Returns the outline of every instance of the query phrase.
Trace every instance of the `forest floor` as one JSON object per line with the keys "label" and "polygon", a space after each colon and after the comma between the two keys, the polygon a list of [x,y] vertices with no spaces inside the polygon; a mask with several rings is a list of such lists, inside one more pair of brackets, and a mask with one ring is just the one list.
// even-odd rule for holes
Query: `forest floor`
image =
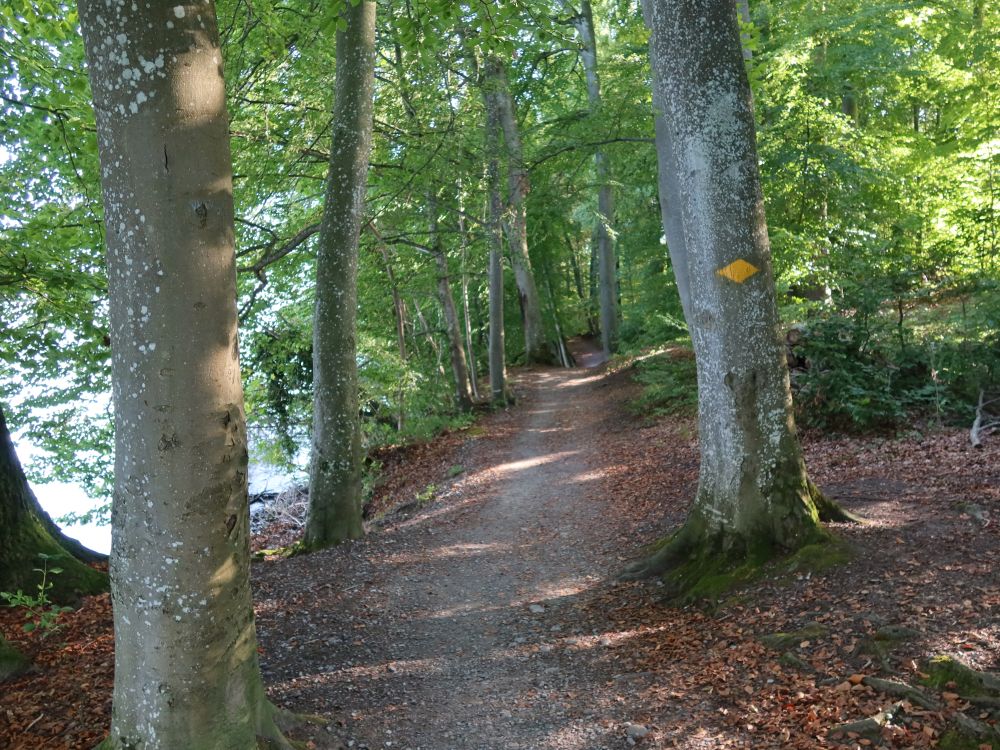
{"label": "forest floor", "polygon": [[[847,563],[816,573],[777,565],[721,602],[672,607],[657,581],[621,582],[616,576],[641,549],[681,523],[697,483],[696,425],[690,418],[648,418],[629,408],[639,392],[628,367],[601,366],[592,350],[582,349],[577,360],[591,368],[522,370],[516,377],[517,405],[425,445],[382,456],[384,481],[377,491],[367,538],[313,555],[262,560],[253,566],[262,666],[272,701],[291,710],[328,717],[300,737],[315,748],[459,750],[591,750],[625,748],[723,748],[932,747],[1000,750],[994,731],[1000,697],[971,701],[963,680],[925,687],[932,656],[949,655],[978,670],[1000,670],[1000,438],[973,451],[963,430],[942,430],[896,438],[804,436],[811,475],[827,493],[867,520],[863,526],[834,525],[853,553]],[[64,618],[66,627],[43,641],[18,633],[16,612],[0,612],[0,632],[37,656],[35,671],[0,686],[0,748],[91,748],[108,725],[113,647],[107,597],[97,597]],[[837,730],[838,725],[875,716],[887,708],[891,717],[869,732]],[[257,542],[258,548],[290,538],[295,528],[286,524]],[[957,744],[956,723],[983,736]]]}

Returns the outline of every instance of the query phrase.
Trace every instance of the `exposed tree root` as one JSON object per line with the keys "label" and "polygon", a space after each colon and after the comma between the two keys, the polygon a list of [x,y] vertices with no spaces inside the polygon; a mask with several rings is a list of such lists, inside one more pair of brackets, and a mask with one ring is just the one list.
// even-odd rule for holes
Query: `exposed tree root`
{"label": "exposed tree root", "polygon": [[839,504],[825,496],[810,480],[808,484],[811,499],[817,510],[821,522],[839,522],[863,524],[864,520],[841,507]]}
{"label": "exposed tree root", "polygon": [[853,734],[873,736],[879,734],[884,726],[891,722],[894,718],[903,708],[903,702],[899,701],[870,717],[860,720],[845,723],[834,726],[829,731],[830,735],[847,734]]}
{"label": "exposed tree root", "polygon": [[258,723],[257,733],[258,743],[258,750],[304,750],[308,747],[307,743],[294,740],[286,737],[286,733],[290,733],[307,725],[326,726],[330,720],[324,716],[294,713],[277,707],[267,701],[265,712],[265,718]]}
{"label": "exposed tree root", "polygon": [[657,543],[653,552],[649,555],[627,566],[619,577],[623,580],[638,580],[663,575],[682,562],[692,552],[692,546],[689,541],[688,527],[686,523],[679,531]]}

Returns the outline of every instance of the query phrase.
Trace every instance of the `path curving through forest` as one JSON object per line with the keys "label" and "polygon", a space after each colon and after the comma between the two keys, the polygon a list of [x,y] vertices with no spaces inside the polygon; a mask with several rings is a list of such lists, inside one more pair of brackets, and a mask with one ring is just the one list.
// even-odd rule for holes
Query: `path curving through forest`
{"label": "path curving through forest", "polygon": [[[615,576],[640,547],[680,524],[695,490],[699,465],[695,427],[690,417],[646,418],[627,406],[640,394],[627,369],[582,368],[528,370],[517,375],[518,405],[442,442],[443,450],[402,466],[440,485],[432,501],[385,517],[365,539],[316,554],[256,564],[253,572],[264,674],[273,701],[291,710],[324,715],[327,723],[309,730],[316,748],[419,750],[625,750],[633,746],[693,750],[808,750],[842,747],[835,727],[875,715],[897,698],[858,681],[873,676],[917,684],[930,656],[951,653],[977,669],[1000,672],[999,523],[1000,443],[973,452],[963,429],[941,432],[931,439],[882,441],[829,437],[806,444],[807,459],[820,486],[867,520],[866,525],[833,527],[855,552],[847,563],[816,574],[779,564],[722,602],[679,608],[666,605],[657,581],[621,582]],[[948,730],[953,714],[924,711],[883,728],[881,748],[930,748]],[[909,634],[888,652],[870,646],[882,631]],[[765,645],[775,634],[790,634],[786,654]]]}
{"label": "path curving through forest", "polygon": [[[575,619],[577,598],[622,567],[609,526],[614,513],[601,482],[601,435],[606,417],[600,353],[587,348],[576,356],[590,368],[533,370],[518,377],[519,406],[491,423],[498,430],[469,441],[464,450],[465,473],[436,501],[409,517],[395,518],[363,541],[344,548],[264,566],[258,576],[259,628],[264,649],[265,677],[277,702],[333,718],[332,736],[345,747],[528,749],[620,746],[623,717],[613,710],[614,695],[600,696],[609,665],[595,666],[588,654],[610,645],[607,637]],[[280,654],[269,650],[269,643],[288,644]]]}

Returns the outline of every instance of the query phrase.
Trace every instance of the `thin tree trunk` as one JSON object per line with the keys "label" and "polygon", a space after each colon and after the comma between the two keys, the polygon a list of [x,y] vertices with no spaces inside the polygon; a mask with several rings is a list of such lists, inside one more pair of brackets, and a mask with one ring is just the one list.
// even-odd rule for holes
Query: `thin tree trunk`
{"label": "thin tree trunk", "polygon": [[[115,675],[111,732],[101,748],[159,750],[182,748],[257,748],[258,739],[291,749],[275,725],[276,712],[265,697],[259,666],[250,587],[246,432],[238,351],[232,177],[223,71],[214,4],[136,6],[125,3],[110,12],[103,1],[80,0],[79,11],[94,98],[105,214],[115,431],[115,480],[110,564],[115,625]],[[127,59],[137,66],[125,77],[121,63]]]}
{"label": "thin tree trunk", "polygon": [[[736,0],[736,4],[738,16],[740,23],[744,25],[749,25],[752,21],[748,0]],[[752,60],[752,51],[749,45],[750,39],[748,34],[741,29],[740,37],[742,53],[744,61],[748,62]]]}
{"label": "thin tree trunk", "polygon": [[[405,323],[406,319],[405,308],[390,260],[387,248],[380,243],[379,248],[390,289],[393,302],[398,351],[401,362],[405,367],[407,360],[407,353],[405,335]],[[404,392],[401,386],[397,394],[398,407],[397,418],[397,430],[402,431],[405,423]]]}
{"label": "thin tree trunk", "polygon": [[676,565],[703,565],[697,579],[726,560],[748,560],[752,554],[790,550],[827,538],[818,523],[819,511],[829,508],[809,481],[793,425],[788,375],[781,343],[757,160],[751,98],[743,62],[735,6],[713,0],[647,0],[647,17],[652,30],[650,45],[657,104],[663,107],[665,126],[658,129],[660,165],[685,178],[684,189],[669,189],[684,240],[683,248],[671,249],[677,267],[686,269],[689,294],[685,309],[696,354],[698,375],[701,470],[695,503],[682,530],[652,558],[635,567],[638,574],[659,572]]}
{"label": "thin tree trunk", "polygon": [[502,201],[500,191],[500,115],[496,98],[487,92],[485,96],[486,112],[485,136],[487,160],[486,168],[488,200],[487,234],[489,249],[489,370],[491,401],[495,404],[507,404],[508,394],[505,353],[503,254],[501,225],[502,221]]}
{"label": "thin tree trunk", "polygon": [[438,272],[438,295],[442,310],[449,347],[451,365],[455,386],[455,399],[456,407],[463,412],[472,409],[472,398],[469,388],[469,379],[460,323],[451,290],[449,264],[439,232],[437,197],[431,191],[428,195],[428,209],[431,235],[433,244],[433,253]]}
{"label": "thin tree trunk", "polygon": [[492,58],[485,63],[487,95],[494,98],[507,149],[508,163],[508,184],[510,208],[510,217],[507,223],[508,242],[511,250],[511,261],[522,307],[526,357],[527,363],[553,363],[553,353],[546,339],[542,319],[539,297],[528,250],[526,201],[530,186],[529,174],[524,164],[523,151],[513,101],[509,91],[505,68],[499,60]]}
{"label": "thin tree trunk", "polygon": [[568,234],[565,239],[569,252],[570,264],[572,274],[572,282],[586,319],[588,332],[592,335],[596,333],[598,329],[596,321],[593,316],[593,308],[591,294],[585,286],[582,270],[578,256],[578,252]]}
{"label": "thin tree trunk", "polygon": [[599,284],[600,265],[598,247],[592,238],[589,248],[588,279],[589,299],[589,311],[588,320],[591,334],[599,334],[600,289]]}
{"label": "thin tree trunk", "polygon": [[0,591],[13,592],[19,589],[34,594],[41,575],[35,571],[42,563],[39,554],[51,558],[50,564],[62,569],[61,574],[47,578],[53,586],[48,595],[55,601],[65,602],[75,600],[81,594],[96,593],[107,589],[107,577],[83,562],[102,560],[104,556],[87,549],[75,540],[65,537],[41,507],[29,485],[15,451],[2,409],[0,409]]}
{"label": "thin tree trunk", "polygon": [[472,331],[472,324],[469,297],[469,281],[467,268],[468,245],[466,228],[464,218],[460,215],[458,221],[458,226],[461,239],[461,290],[466,348],[468,360],[469,379],[473,398],[478,401],[480,397],[478,386],[478,375]]}
{"label": "thin tree trunk", "polygon": [[557,345],[560,364],[566,368],[573,367],[573,362],[565,345],[560,320],[560,316],[556,296],[551,281],[551,275],[547,267],[543,269],[543,276],[550,303],[557,339]]}
{"label": "thin tree trunk", "polygon": [[[611,171],[609,159],[606,153],[599,148],[595,152],[595,169],[598,186],[598,217],[593,233],[593,241],[596,247],[599,283],[600,323],[602,346],[607,357],[613,354],[617,347],[618,331],[618,293],[616,271],[617,266],[612,228],[614,224],[614,196],[611,184]],[[590,0],[581,0],[579,13],[573,21],[582,42],[581,58],[583,62],[586,79],[590,113],[592,117],[599,116],[602,106],[597,57],[597,49],[592,10]]]}
{"label": "thin tree trunk", "polygon": [[320,548],[363,536],[361,464],[362,458],[356,354],[356,326],[358,243],[364,207],[372,133],[375,41],[375,2],[362,0],[356,4],[346,4],[343,13],[348,26],[336,36],[336,85],[332,124],[333,132],[323,218],[317,256],[316,304],[314,320],[314,405],[309,510],[304,541],[309,547]]}
{"label": "thin tree trunk", "polygon": [[422,332],[426,338],[436,358],[436,365],[438,372],[441,377],[445,377],[446,375],[443,363],[443,357],[442,352],[428,323],[417,301],[414,297],[413,302],[415,312],[422,329]]}

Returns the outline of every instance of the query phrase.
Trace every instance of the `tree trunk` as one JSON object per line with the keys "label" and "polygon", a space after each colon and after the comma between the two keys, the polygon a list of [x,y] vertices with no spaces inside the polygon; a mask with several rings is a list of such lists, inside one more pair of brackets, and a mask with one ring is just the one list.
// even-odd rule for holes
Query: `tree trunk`
{"label": "tree trunk", "polygon": [[[613,354],[617,348],[618,330],[618,298],[614,241],[611,229],[614,221],[614,197],[611,184],[609,159],[599,147],[595,152],[595,168],[598,186],[598,218],[593,233],[593,241],[596,246],[599,283],[600,323],[602,346],[607,357]],[[589,0],[581,0],[581,11],[573,22],[580,36],[583,47],[581,53],[586,77],[589,107],[591,116],[597,116],[601,109],[601,96],[597,60],[597,49],[591,5]]]}
{"label": "tree trunk", "polygon": [[508,241],[511,251],[511,261],[522,307],[526,360],[528,364],[550,364],[554,362],[554,354],[546,339],[542,321],[540,301],[528,251],[526,198],[530,189],[529,174],[524,164],[523,151],[513,101],[510,94],[505,69],[499,60],[492,58],[486,61],[486,94],[494,100],[507,149],[508,163],[508,185],[511,214],[507,226]]}
{"label": "tree trunk", "polygon": [[569,252],[570,264],[572,272],[572,282],[585,315],[589,334],[597,334],[598,328],[593,313],[592,295],[595,290],[585,288],[583,275],[577,251],[568,233],[565,239]]}
{"label": "tree trunk", "polygon": [[0,591],[14,592],[20,589],[30,594],[35,594],[41,575],[34,570],[41,566],[40,554],[53,558],[51,565],[61,567],[63,572],[48,578],[54,587],[48,592],[51,599],[61,602],[73,601],[81,594],[97,593],[107,589],[107,579],[105,575],[84,564],[104,557],[85,548],[77,542],[64,536],[40,506],[25,477],[7,426],[4,413],[0,408]]}
{"label": "tree trunk", "polygon": [[[398,351],[401,361],[404,365],[407,361],[407,353],[405,337],[405,306],[399,291],[387,248],[380,243],[379,249],[383,262],[393,301],[394,313]],[[405,423],[404,390],[401,386],[397,394],[398,405],[397,418],[397,430],[402,431]]]}
{"label": "tree trunk", "polygon": [[452,372],[455,383],[455,404],[460,411],[470,411],[473,403],[469,387],[469,379],[460,323],[451,290],[449,266],[439,231],[437,198],[431,192],[428,196],[428,208],[434,257],[438,272],[438,295],[444,318],[449,348]]}
{"label": "tree trunk", "polygon": [[79,11],[94,98],[105,214],[115,423],[115,479],[110,563],[115,625],[115,676],[111,732],[101,747],[118,749],[255,748],[262,737],[279,747],[290,748],[275,725],[276,710],[267,702],[260,674],[250,588],[246,433],[238,353],[232,176],[222,60],[214,4],[136,6],[125,3],[112,12],[99,0],[80,0]]}
{"label": "tree trunk", "polygon": [[652,31],[650,50],[657,104],[663,107],[665,127],[658,128],[659,163],[674,175],[667,195],[683,236],[682,247],[670,247],[677,269],[688,276],[685,310],[697,359],[701,464],[698,491],[686,524],[656,555],[635,567],[634,574],[656,573],[680,564],[689,586],[727,563],[754,561],[828,538],[819,524],[818,503],[827,506],[808,479],[792,420],[789,384],[781,343],[757,158],[750,91],[745,72],[735,5],[711,0],[647,0],[647,18]]}
{"label": "tree trunk", "polygon": [[468,243],[465,222],[463,217],[459,216],[458,225],[461,238],[461,291],[463,312],[465,341],[468,360],[469,380],[473,397],[477,402],[480,398],[479,391],[477,365],[473,337],[473,332],[469,295],[469,279],[467,269]]}
{"label": "tree trunk", "polygon": [[508,394],[505,353],[503,254],[502,241],[502,201],[500,191],[500,169],[499,164],[500,142],[500,115],[497,99],[488,92],[485,97],[486,113],[485,139],[486,143],[488,207],[487,234],[489,249],[489,370],[491,401],[495,404],[507,404]]}
{"label": "tree trunk", "polygon": [[321,548],[363,535],[361,465],[362,459],[356,355],[356,338],[358,242],[364,207],[372,135],[375,43],[375,2],[368,0],[344,6],[345,29],[336,35],[336,86],[332,125],[332,141],[324,211],[317,256],[316,302],[314,322],[314,406],[312,452],[310,471],[310,504],[305,537],[307,546]]}
{"label": "tree trunk", "polygon": [[421,331],[425,337],[436,359],[436,367],[439,374],[443,379],[446,375],[443,365],[443,356],[440,348],[435,338],[434,333],[422,311],[416,298],[413,298],[413,304],[417,319],[421,327]]}

